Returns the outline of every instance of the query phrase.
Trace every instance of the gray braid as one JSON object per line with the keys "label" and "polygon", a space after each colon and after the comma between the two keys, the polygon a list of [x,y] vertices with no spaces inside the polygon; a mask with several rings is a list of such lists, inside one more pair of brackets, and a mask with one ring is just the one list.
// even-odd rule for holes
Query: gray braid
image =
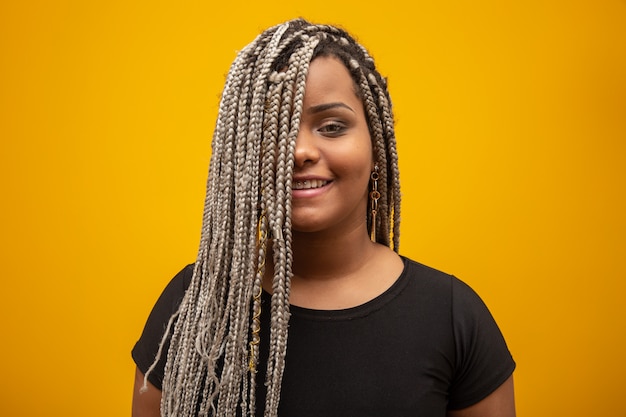
{"label": "gray braid", "polygon": [[[292,273],[291,192],[296,140],[298,134],[307,74],[310,62],[318,56],[331,55],[342,60],[351,73],[363,103],[372,139],[374,158],[380,169],[380,221],[376,226],[380,242],[398,250],[400,199],[397,157],[392,112],[386,82],[375,69],[373,58],[346,32],[334,26],[310,24],[300,18],[268,29],[238,53],[230,69],[221,98],[213,140],[200,244],[191,282],[177,311],[170,319],[155,362],[145,375],[147,379],[169,342],[163,387],[161,410],[162,416],[257,416],[256,388],[258,383],[265,383],[267,390],[264,406],[265,417],[277,417],[288,336],[290,282]],[[267,364],[259,364],[260,322],[262,281],[265,273],[266,257],[270,251],[273,255],[272,295],[270,308],[269,357]],[[256,365],[266,365],[266,381],[256,381]]]}

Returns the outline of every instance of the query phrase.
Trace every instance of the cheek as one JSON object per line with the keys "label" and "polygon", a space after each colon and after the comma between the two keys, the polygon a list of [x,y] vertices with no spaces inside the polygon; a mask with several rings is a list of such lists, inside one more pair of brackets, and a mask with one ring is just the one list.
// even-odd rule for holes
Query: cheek
{"label": "cheek", "polygon": [[353,149],[348,154],[336,161],[337,173],[346,178],[350,178],[352,181],[365,182],[369,181],[370,176],[373,163],[369,150],[359,150]]}
{"label": "cheek", "polygon": [[370,181],[372,161],[369,153],[365,153],[357,160],[355,159],[353,164],[346,168],[346,176],[349,177],[350,181],[355,188],[354,191],[361,190],[366,194],[368,193],[369,185]]}
{"label": "cheek", "polygon": [[368,129],[363,126],[360,130],[345,141],[338,141],[329,145],[324,151],[324,155],[333,167],[337,174],[354,181],[367,184],[373,165],[373,151]]}

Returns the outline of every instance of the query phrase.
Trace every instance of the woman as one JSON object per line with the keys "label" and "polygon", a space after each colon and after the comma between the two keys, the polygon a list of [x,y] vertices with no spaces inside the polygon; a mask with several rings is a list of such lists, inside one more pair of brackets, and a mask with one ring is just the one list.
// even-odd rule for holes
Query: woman
{"label": "woman", "polygon": [[400,203],[399,180],[393,118],[386,82],[376,70],[372,58],[347,32],[332,26],[315,25],[300,19],[270,28],[239,53],[232,66],[223,92],[214,137],[200,247],[196,262],[182,270],[168,286],[154,308],[132,355],[137,365],[133,406],[134,417],[214,415],[221,416],[458,416],[515,416],[512,375],[515,365],[494,320],[478,296],[459,280],[398,255]]}

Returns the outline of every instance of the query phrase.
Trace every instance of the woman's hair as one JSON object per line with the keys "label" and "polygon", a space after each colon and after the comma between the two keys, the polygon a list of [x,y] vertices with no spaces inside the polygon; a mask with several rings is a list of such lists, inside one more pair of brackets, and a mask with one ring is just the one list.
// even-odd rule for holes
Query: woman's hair
{"label": "woman's hair", "polygon": [[[240,52],[231,66],[222,95],[213,139],[200,245],[191,283],[178,310],[171,318],[157,356],[157,360],[169,342],[161,405],[162,415],[182,417],[200,415],[228,416],[255,415],[257,383],[266,383],[265,416],[277,416],[287,342],[290,281],[292,270],[291,193],[296,138],[298,134],[307,72],[311,61],[319,56],[332,56],[342,61],[354,80],[356,93],[362,100],[372,141],[374,162],[378,166],[380,198],[376,218],[377,241],[398,251],[400,203],[399,179],[393,116],[386,80],[379,74],[369,53],[345,31],[333,26],[311,24],[301,18],[267,29]],[[274,270],[270,311],[269,352],[265,381],[255,381],[258,359],[260,299],[267,252],[272,254]],[[369,229],[371,219],[368,209],[367,222]]]}

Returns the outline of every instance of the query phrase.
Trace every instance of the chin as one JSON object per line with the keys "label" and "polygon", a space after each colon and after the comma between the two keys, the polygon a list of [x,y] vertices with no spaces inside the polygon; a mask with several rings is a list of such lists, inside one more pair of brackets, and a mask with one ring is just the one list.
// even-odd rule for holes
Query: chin
{"label": "chin", "polygon": [[292,221],[292,233],[314,233],[321,232],[329,228],[329,225],[323,224],[316,222],[296,222]]}

